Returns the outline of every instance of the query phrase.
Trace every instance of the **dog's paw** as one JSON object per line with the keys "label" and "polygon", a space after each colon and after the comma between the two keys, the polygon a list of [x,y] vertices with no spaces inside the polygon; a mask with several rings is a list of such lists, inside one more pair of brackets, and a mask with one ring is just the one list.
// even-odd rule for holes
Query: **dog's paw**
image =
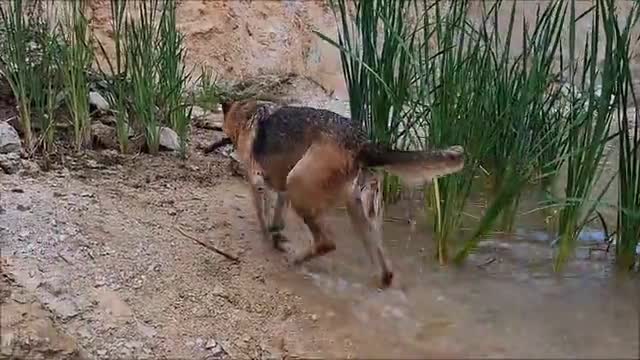
{"label": "dog's paw", "polygon": [[289,249],[289,241],[287,237],[281,233],[279,232],[273,232],[275,233],[271,233],[271,240],[274,248],[279,251],[282,252],[287,252]]}
{"label": "dog's paw", "polygon": [[284,257],[284,261],[287,267],[291,269],[296,268],[299,264],[299,256],[296,252],[291,249],[286,250],[288,251],[284,251],[285,253]]}

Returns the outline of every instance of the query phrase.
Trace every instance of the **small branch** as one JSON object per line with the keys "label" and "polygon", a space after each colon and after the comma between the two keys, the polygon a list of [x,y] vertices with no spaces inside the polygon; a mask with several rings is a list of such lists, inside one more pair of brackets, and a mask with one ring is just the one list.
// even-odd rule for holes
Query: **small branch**
{"label": "small branch", "polygon": [[221,126],[215,125],[210,124],[206,122],[194,122],[194,126],[205,129],[217,131],[223,131],[223,129]]}
{"label": "small branch", "polygon": [[222,139],[215,142],[207,147],[203,150],[203,153],[206,154],[210,153],[219,148],[227,145],[231,145],[232,143],[230,138],[226,137],[222,138]]}
{"label": "small branch", "polygon": [[66,263],[70,265],[73,265],[71,261],[70,261],[64,256],[59,252],[57,252],[57,256],[61,259]]}
{"label": "small branch", "polygon": [[489,259],[482,264],[478,264],[477,267],[479,268],[483,268],[491,264],[497,260],[495,257],[493,257]]}
{"label": "small branch", "polygon": [[192,240],[206,248],[219,254],[234,262],[239,263],[240,261],[238,257],[229,254],[223,251],[208,243],[194,237],[184,232],[183,230],[176,226],[176,230],[183,236]]}

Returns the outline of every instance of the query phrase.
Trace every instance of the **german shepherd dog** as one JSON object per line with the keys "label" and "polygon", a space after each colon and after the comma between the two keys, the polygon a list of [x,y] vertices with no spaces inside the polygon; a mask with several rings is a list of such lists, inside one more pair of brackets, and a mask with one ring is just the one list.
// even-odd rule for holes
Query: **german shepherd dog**
{"label": "german shepherd dog", "polygon": [[[382,289],[391,285],[393,274],[391,263],[383,248],[382,239],[383,212],[381,186],[382,178],[376,168],[381,168],[400,177],[405,184],[413,187],[427,183],[434,178],[460,171],[464,165],[463,147],[459,146],[433,151],[398,151],[370,142],[362,128],[350,119],[330,111],[306,107],[280,106],[259,103],[255,100],[223,102],[223,130],[227,137],[222,143],[233,144],[249,179],[262,237],[278,250],[285,251],[284,243],[288,240],[281,234],[285,226],[283,212],[289,203],[309,229],[313,237],[313,245],[298,255],[291,255],[294,264],[299,264],[337,249],[324,217],[328,209],[338,205],[346,205],[351,222],[364,244],[370,259],[381,273]],[[265,191],[275,191],[277,196],[271,221],[267,223]]]}

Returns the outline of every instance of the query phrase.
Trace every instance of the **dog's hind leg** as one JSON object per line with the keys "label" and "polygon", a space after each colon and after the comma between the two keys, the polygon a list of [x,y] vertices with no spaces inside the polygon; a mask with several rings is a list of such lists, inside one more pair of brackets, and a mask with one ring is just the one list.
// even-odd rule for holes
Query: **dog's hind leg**
{"label": "dog's hind leg", "polygon": [[355,182],[351,193],[347,201],[347,208],[350,219],[356,231],[363,242],[372,263],[378,268],[381,273],[382,288],[386,288],[391,284],[393,277],[393,273],[391,263],[385,253],[382,242],[382,234],[383,212],[382,201],[381,180],[378,176],[367,171],[362,171],[358,176]]}
{"label": "dog's hind leg", "polygon": [[327,209],[334,205],[343,196],[345,187],[352,172],[352,158],[350,153],[332,144],[320,144],[316,143],[310,147],[304,155],[296,164],[287,177],[287,195],[295,212],[301,217],[309,229],[313,237],[313,245],[294,258],[294,263],[298,264],[333,251],[336,247],[333,237],[324,222],[324,215]]}
{"label": "dog's hind leg", "polygon": [[252,198],[260,229],[261,235],[265,241],[269,239],[269,231],[267,227],[267,220],[268,216],[267,212],[269,208],[269,198],[263,173],[257,163],[253,162],[248,172],[249,181],[251,188]]}
{"label": "dog's hind leg", "polygon": [[273,244],[274,248],[281,251],[285,251],[282,245],[289,240],[281,233],[285,227],[284,213],[287,207],[288,201],[287,196],[285,192],[278,192],[274,209],[273,218],[269,230]]}

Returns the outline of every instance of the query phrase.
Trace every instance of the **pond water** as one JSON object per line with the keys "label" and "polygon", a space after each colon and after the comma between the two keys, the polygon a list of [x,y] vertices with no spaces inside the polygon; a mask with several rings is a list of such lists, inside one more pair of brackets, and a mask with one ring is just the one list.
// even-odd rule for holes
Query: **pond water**
{"label": "pond water", "polygon": [[[437,264],[429,217],[418,211],[416,226],[410,226],[406,220],[405,203],[386,208],[385,246],[390,254],[398,280],[394,288],[384,291],[376,290],[372,283],[376,276],[362,245],[353,232],[345,210],[336,210],[331,217],[331,225],[336,236],[337,250],[325,257],[311,261],[296,273],[281,274],[280,279],[283,286],[292,288],[309,302],[318,304],[316,310],[326,312],[322,319],[349,338],[349,334],[366,332],[372,351],[358,356],[418,358],[436,354],[453,357],[598,358],[639,358],[639,289],[637,273],[622,274],[613,269],[613,252],[606,253],[605,233],[598,223],[591,224],[581,233],[578,249],[562,274],[553,272],[553,241],[556,235],[545,226],[544,215],[540,212],[517,216],[514,234],[494,236],[482,242],[461,268],[451,265],[442,267]],[[596,184],[594,194],[601,192],[617,166],[616,144],[611,143],[603,177]],[[302,100],[306,105],[327,108],[348,115],[348,107],[345,101],[316,101],[319,97]],[[308,230],[290,213],[288,236],[309,238]],[[614,180],[602,200],[610,204],[617,203],[617,184]],[[602,212],[611,230],[615,223],[615,209],[605,207]],[[535,199],[526,198],[521,201],[521,211],[536,208]],[[483,194],[475,192],[471,204],[484,204]],[[375,344],[391,344],[381,351]],[[480,214],[478,206],[469,210]],[[559,183],[564,182],[564,174],[560,174]],[[419,202],[411,206],[420,208]]]}

